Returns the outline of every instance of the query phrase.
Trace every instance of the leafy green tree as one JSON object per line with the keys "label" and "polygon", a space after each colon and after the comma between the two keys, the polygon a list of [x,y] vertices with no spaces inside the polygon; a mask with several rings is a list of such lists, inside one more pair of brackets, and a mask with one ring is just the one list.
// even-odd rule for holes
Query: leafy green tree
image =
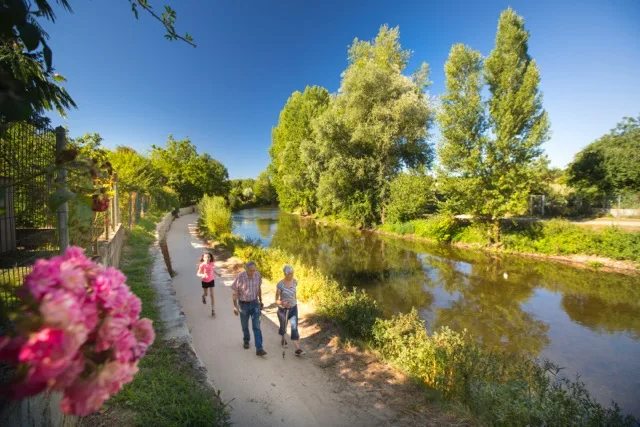
{"label": "leafy green tree", "polygon": [[263,171],[257,178],[253,188],[255,196],[258,202],[263,205],[268,205],[275,204],[278,200],[276,191],[273,185],[268,171]]}
{"label": "leafy green tree", "polygon": [[[55,23],[56,16],[49,0],[35,0],[31,2],[24,0],[5,0],[0,3],[0,81],[0,121],[17,121],[26,120],[34,122],[47,121],[42,115],[45,111],[56,109],[63,117],[66,110],[77,107],[75,102],[61,84],[65,81],[64,77],[54,72],[53,63],[53,52],[47,43],[48,35],[43,28],[43,20]],[[147,0],[128,0],[133,12],[138,18],[138,11],[143,10],[161,23],[166,31],[165,37],[170,40],[181,40],[195,47],[193,39],[189,34],[181,35],[175,30],[176,12],[168,6],[158,15]],[[70,3],[66,0],[55,0],[65,11],[72,12]]]}
{"label": "leafy green tree", "polygon": [[637,119],[626,117],[611,131],[586,147],[575,156],[574,161],[569,165],[567,173],[569,184],[581,190],[589,190],[593,193],[604,195],[613,191],[628,191],[636,193],[640,192],[640,114]]}
{"label": "leafy green tree", "polygon": [[166,179],[166,183],[178,196],[183,206],[192,204],[199,200],[205,195],[225,195],[229,192],[228,171],[221,163],[206,154],[199,155],[194,144],[188,139],[177,141],[170,135],[164,148],[152,145],[151,158],[152,165],[159,170]]}
{"label": "leafy green tree", "polygon": [[425,62],[411,78],[403,74],[410,57],[410,52],[402,49],[399,40],[399,29],[382,26],[374,42],[355,40],[349,50],[349,65],[344,73],[340,89],[328,108],[313,124],[318,145],[317,159],[320,169],[317,195],[319,212],[324,215],[339,214],[358,224],[369,225],[385,219],[384,208],[389,197],[390,183],[403,167],[411,168],[430,165],[432,158],[432,148],[426,141],[432,120],[432,111],[423,90],[431,83],[427,80],[428,67]]}
{"label": "leafy green tree", "polygon": [[272,159],[271,168],[273,175],[273,184],[277,192],[281,207],[288,211],[300,210],[304,213],[311,213],[316,211],[316,197],[317,179],[314,179],[313,166],[309,158],[309,152],[315,148],[314,136],[311,124],[313,119],[319,116],[329,105],[330,97],[327,90],[317,86],[305,88],[304,92],[294,92],[288,100],[280,114],[278,124],[272,131],[272,144],[269,151]]}
{"label": "leafy green tree", "polygon": [[[541,146],[548,137],[549,124],[547,115],[542,106],[542,96],[539,90],[540,73],[536,64],[528,53],[529,32],[525,30],[523,18],[509,8],[500,15],[495,47],[485,61],[483,77],[481,54],[459,44],[453,47],[445,68],[447,91],[443,98],[443,107],[438,119],[442,128],[442,142],[439,148],[444,178],[443,183],[450,197],[449,206],[454,210],[461,210],[491,219],[494,225],[493,240],[499,242],[501,217],[522,213],[526,208],[532,186],[538,178],[537,164],[543,152]],[[486,80],[490,96],[486,103],[482,100],[481,92]]]}
{"label": "leafy green tree", "polygon": [[412,220],[434,211],[436,206],[435,187],[435,183],[433,177],[417,172],[402,172],[391,181],[389,201],[386,207],[387,216],[386,220],[390,222],[404,222]]}

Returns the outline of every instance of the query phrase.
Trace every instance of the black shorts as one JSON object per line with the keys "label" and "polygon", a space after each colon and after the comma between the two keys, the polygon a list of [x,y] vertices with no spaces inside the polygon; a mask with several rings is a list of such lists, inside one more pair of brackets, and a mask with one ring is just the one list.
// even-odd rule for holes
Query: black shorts
{"label": "black shorts", "polygon": [[205,282],[203,281],[201,282],[202,286],[203,289],[210,288],[216,287],[215,286],[215,281],[213,280],[209,282]]}

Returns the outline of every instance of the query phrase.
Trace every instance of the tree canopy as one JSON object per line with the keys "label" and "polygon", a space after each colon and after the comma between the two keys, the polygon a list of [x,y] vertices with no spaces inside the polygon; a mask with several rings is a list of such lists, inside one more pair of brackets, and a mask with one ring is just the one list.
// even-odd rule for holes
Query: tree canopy
{"label": "tree canopy", "polygon": [[568,182],[577,188],[583,190],[590,190],[595,193],[606,194],[615,191],[628,191],[636,193],[640,192],[640,115],[636,118],[626,117],[613,129],[607,134],[587,146],[577,154],[567,170]]}
{"label": "tree canopy", "polygon": [[[447,90],[442,99],[442,109],[437,117],[443,134],[439,149],[441,167],[440,174],[449,198],[448,205],[455,213],[470,213],[491,218],[494,222],[494,241],[499,240],[499,220],[505,216],[518,214],[524,211],[533,185],[538,178],[539,161],[543,153],[541,145],[548,138],[549,122],[542,105],[542,96],[539,90],[540,73],[535,62],[528,54],[529,33],[525,30],[523,18],[509,8],[501,14],[495,41],[495,47],[484,62],[479,53],[463,45],[454,45],[445,67]],[[482,99],[482,89],[488,85],[489,97],[486,101]]]}
{"label": "tree canopy", "polygon": [[390,192],[390,182],[402,169],[430,165],[434,152],[427,142],[428,132],[434,114],[424,91],[428,86],[428,66],[424,63],[411,77],[403,74],[411,55],[409,51],[402,49],[399,40],[399,29],[382,26],[374,41],[362,41],[355,39],[349,50],[349,65],[343,74],[339,92],[331,97],[322,88],[307,88],[304,93],[294,93],[281,114],[279,123],[273,134],[271,154],[275,186],[284,209],[342,216],[360,225],[371,225],[384,218],[385,208]]}

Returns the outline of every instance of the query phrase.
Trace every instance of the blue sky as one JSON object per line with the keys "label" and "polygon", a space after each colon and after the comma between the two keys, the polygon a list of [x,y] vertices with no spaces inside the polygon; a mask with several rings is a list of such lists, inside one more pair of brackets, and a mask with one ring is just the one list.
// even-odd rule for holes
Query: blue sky
{"label": "blue sky", "polygon": [[54,116],[53,123],[69,125],[71,137],[94,131],[104,136],[106,146],[127,145],[144,152],[153,144],[162,145],[170,133],[177,138],[190,137],[200,152],[208,152],[226,165],[232,178],[254,177],[267,166],[272,127],[277,124],[278,114],[292,92],[308,85],[321,85],[333,92],[339,88],[340,75],[347,65],[347,48],[354,38],[373,39],[381,24],[400,25],[402,47],[415,51],[408,72],[424,60],[431,66],[431,95],[441,94],[444,87],[444,64],[452,44],[463,42],[487,55],[491,51],[500,12],[510,5],[523,17],[531,34],[529,48],[541,71],[544,106],[551,116],[552,136],[545,148],[555,166],[565,166],[582,147],[611,129],[624,116],[637,116],[640,112],[640,5],[638,0],[450,1],[257,1],[151,0],[156,9],[168,3],[178,12],[178,30],[191,32],[199,46],[195,49],[183,43],[165,41],[162,26],[143,14],[136,22],[125,0],[73,0],[74,15],[59,11],[57,23],[45,26],[50,33],[56,71],[68,78],[67,88],[80,107],[64,119]]}

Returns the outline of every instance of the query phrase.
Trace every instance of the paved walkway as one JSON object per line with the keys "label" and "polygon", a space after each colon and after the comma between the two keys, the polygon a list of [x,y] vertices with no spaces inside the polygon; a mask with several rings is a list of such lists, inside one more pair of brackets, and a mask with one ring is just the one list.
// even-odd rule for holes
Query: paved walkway
{"label": "paved walkway", "polygon": [[[173,281],[177,297],[186,316],[188,325],[192,334],[195,350],[206,366],[216,389],[220,389],[223,401],[232,403],[231,421],[236,425],[243,426],[350,426],[378,424],[360,410],[340,401],[327,374],[304,358],[294,357],[292,344],[284,360],[276,325],[263,315],[262,328],[265,350],[269,353],[265,358],[256,356],[252,335],[250,350],[242,349],[242,335],[239,317],[233,315],[230,285],[234,279],[216,266],[216,318],[210,316],[210,303],[202,305],[200,280],[196,276],[196,266],[203,249],[203,243],[195,234],[197,214],[182,216],[172,224],[167,239],[173,269],[177,274]],[[267,306],[272,301],[265,301]]]}

